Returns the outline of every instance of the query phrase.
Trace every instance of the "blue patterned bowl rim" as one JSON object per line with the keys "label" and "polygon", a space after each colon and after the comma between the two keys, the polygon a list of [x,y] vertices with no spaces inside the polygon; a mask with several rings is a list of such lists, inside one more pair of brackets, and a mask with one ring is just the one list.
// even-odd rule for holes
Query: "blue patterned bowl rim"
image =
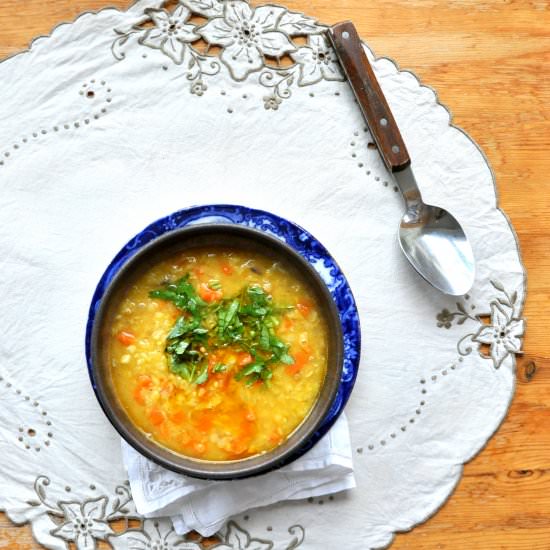
{"label": "blue patterned bowl rim", "polygon": [[85,346],[87,366],[93,384],[92,370],[91,337],[96,314],[106,290],[114,277],[123,265],[146,244],[160,236],[173,230],[200,223],[229,223],[242,225],[263,231],[281,240],[296,251],[310,263],[325,283],[338,309],[342,330],[344,346],[344,356],[342,374],[337,394],[332,406],[320,426],[289,459],[287,463],[297,459],[314,446],[331,428],[342,412],[351,394],[356,378],[359,366],[361,341],[360,322],[357,307],[350,287],[341,269],[325,247],[312,235],[301,226],[272,213],[239,205],[213,204],[186,208],[159,219],[149,225],[129,241],[116,255],[102,276],[95,290],[90,307],[86,329]]}

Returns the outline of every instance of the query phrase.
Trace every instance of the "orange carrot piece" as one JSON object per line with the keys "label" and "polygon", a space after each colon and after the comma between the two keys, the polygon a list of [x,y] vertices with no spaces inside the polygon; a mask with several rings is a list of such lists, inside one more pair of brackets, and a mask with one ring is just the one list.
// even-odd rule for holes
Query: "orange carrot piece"
{"label": "orange carrot piece", "polygon": [[169,419],[172,423],[180,425],[184,423],[185,419],[185,413],[182,411],[178,411],[169,415]]}
{"label": "orange carrot piece", "polygon": [[134,389],[133,396],[135,402],[144,407],[145,403],[144,397],[142,393],[142,387],[139,386]]}
{"label": "orange carrot piece", "polygon": [[199,287],[198,293],[201,298],[205,301],[209,303],[221,300],[223,296],[222,290],[214,290],[209,287],[206,283],[201,283]]}
{"label": "orange carrot piece", "polygon": [[287,331],[291,329],[294,325],[294,321],[288,317],[285,317],[282,323],[282,325],[283,329]]}
{"label": "orange carrot piece", "polygon": [[302,367],[297,365],[296,363],[292,365],[288,365],[285,369],[285,371],[288,375],[292,376],[296,374],[300,371]]}
{"label": "orange carrot piece", "polygon": [[165,418],[165,416],[163,412],[157,409],[153,409],[150,413],[149,415],[149,419],[154,426],[158,426],[164,422]]}
{"label": "orange carrot piece", "polygon": [[243,419],[240,423],[237,434],[233,438],[229,446],[230,452],[236,457],[242,455],[247,452],[256,430],[255,417],[250,409],[243,409]]}
{"label": "orange carrot piece", "polygon": [[196,416],[195,424],[198,430],[205,433],[211,430],[213,424],[213,420],[212,415],[207,411],[205,411]]}
{"label": "orange carrot piece", "polygon": [[158,434],[166,441],[172,440],[173,438],[173,434],[171,430],[169,425],[166,423],[161,423],[159,427],[158,428]]}
{"label": "orange carrot piece", "polygon": [[274,431],[269,437],[269,441],[274,444],[278,445],[279,444],[283,441],[283,437],[276,431]]}
{"label": "orange carrot piece", "polygon": [[308,317],[311,311],[313,305],[309,300],[304,298],[299,301],[296,305],[297,310],[305,317]]}
{"label": "orange carrot piece", "polygon": [[253,362],[253,358],[252,355],[246,352],[242,352],[238,354],[237,361],[238,366],[242,367],[247,365]]}
{"label": "orange carrot piece", "polygon": [[151,376],[147,375],[140,375],[138,378],[138,386],[141,388],[149,388],[152,384],[152,380]]}
{"label": "orange carrot piece", "polygon": [[285,372],[290,375],[294,375],[301,371],[302,368],[306,365],[309,360],[309,354],[303,350],[299,350],[293,354],[294,364],[286,366]]}
{"label": "orange carrot piece", "polygon": [[117,340],[122,344],[125,346],[129,346],[135,343],[136,337],[132,332],[125,330],[121,330],[117,335]]}
{"label": "orange carrot piece", "polygon": [[301,347],[304,352],[309,356],[312,354],[312,349],[310,345],[306,342],[306,343],[301,344]]}
{"label": "orange carrot piece", "polygon": [[222,270],[224,274],[228,275],[232,275],[234,271],[232,266],[228,263],[224,263],[223,265],[222,263]]}
{"label": "orange carrot piece", "polygon": [[245,409],[244,415],[244,419],[240,425],[240,432],[243,437],[247,437],[251,440],[256,430],[256,426],[255,422],[256,418],[253,412],[249,409]]}
{"label": "orange carrot piece", "polygon": [[234,456],[238,456],[243,454],[247,451],[248,447],[248,443],[245,439],[241,438],[234,438],[230,444],[230,451]]}

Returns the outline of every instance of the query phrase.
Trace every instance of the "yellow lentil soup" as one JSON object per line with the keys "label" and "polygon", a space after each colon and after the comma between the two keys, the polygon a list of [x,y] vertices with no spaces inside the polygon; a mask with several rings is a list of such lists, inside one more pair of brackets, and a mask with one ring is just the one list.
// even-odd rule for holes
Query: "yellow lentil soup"
{"label": "yellow lentil soup", "polygon": [[161,445],[182,455],[213,461],[237,460],[269,451],[284,442],[307,416],[316,401],[325,377],[327,365],[327,327],[313,292],[288,265],[267,257],[236,249],[193,249],[157,264],[139,278],[127,291],[116,310],[110,330],[109,351],[110,370],[116,394],[134,424]]}

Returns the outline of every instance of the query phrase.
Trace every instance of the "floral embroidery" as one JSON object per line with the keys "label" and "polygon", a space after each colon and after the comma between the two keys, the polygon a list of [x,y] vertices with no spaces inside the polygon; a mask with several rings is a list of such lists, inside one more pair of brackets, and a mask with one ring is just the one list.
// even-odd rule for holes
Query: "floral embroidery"
{"label": "floral embroidery", "polygon": [[201,546],[193,542],[187,541],[181,536],[176,534],[170,522],[148,519],[144,519],[141,529],[130,529],[119,535],[109,537],[109,540],[114,550],[169,550],[173,549],[184,550],[201,550]]}
{"label": "floral embroidery", "polygon": [[202,16],[209,18],[219,16],[223,13],[224,0],[180,0],[181,3],[187,7],[192,11]]}
{"label": "floral embroidery", "polygon": [[111,48],[115,58],[119,60],[125,59],[126,54],[123,49],[133,35],[140,35],[137,42],[142,45],[159,50],[170,58],[177,65],[184,67],[187,81],[190,81],[190,93],[200,96],[208,89],[202,80],[205,75],[212,76],[220,72],[220,64],[215,57],[202,54],[191,46],[190,42],[200,39],[199,35],[195,33],[196,26],[185,23],[190,15],[189,10],[183,6],[178,6],[172,15],[165,9],[149,9],[144,11],[155,24],[155,28],[145,29],[134,25],[126,32],[114,29],[119,36],[113,43]]}
{"label": "floral embroidery", "polygon": [[336,55],[323,35],[310,35],[308,38],[308,46],[301,47],[295,52],[290,54],[293,60],[299,64],[300,68],[300,74],[298,83],[303,86],[317,83],[322,80],[334,80],[339,81],[343,78]]}
{"label": "floral embroidery", "polygon": [[491,325],[482,327],[479,330],[473,338],[474,341],[491,345],[490,351],[494,364],[495,368],[499,368],[508,355],[512,353],[520,353],[521,349],[521,338],[524,332],[524,320],[512,319],[499,303],[493,302],[491,305]]}
{"label": "floral embroidery", "polygon": [[81,504],[77,502],[60,502],[59,507],[64,513],[65,522],[57,528],[52,531],[52,534],[68,541],[74,541],[78,550],[88,550],[96,548],[96,539],[104,540],[108,536],[114,534],[114,532],[105,520],[105,512],[107,501],[107,497],[101,497],[94,500],[89,500]]}
{"label": "floral embroidery", "polygon": [[180,4],[171,15],[166,9],[148,9],[144,12],[150,16],[156,27],[147,30],[143,37],[139,38],[140,43],[146,46],[160,50],[167,55],[177,64],[182,64],[186,54],[189,50],[187,44],[200,38],[194,31],[195,25],[186,23],[191,14],[189,10]]}
{"label": "floral embroidery", "polygon": [[[509,294],[501,283],[494,281],[490,281],[493,287],[498,291],[498,295],[490,302],[491,320],[488,325],[482,320],[488,316],[483,313],[474,315],[469,312],[477,309],[474,304],[465,305],[470,299],[469,295],[465,295],[464,302],[456,302],[457,310],[452,312],[446,307],[436,315],[437,324],[439,328],[451,329],[456,319],[456,326],[463,325],[469,320],[474,322],[479,328],[474,332],[468,333],[459,340],[457,347],[459,355],[456,361],[445,366],[436,373],[432,372],[428,377],[420,378],[420,395],[413,413],[402,424],[399,429],[389,432],[388,436],[377,440],[373,439],[367,446],[368,451],[384,448],[402,432],[403,433],[420,419],[427,405],[426,396],[428,392],[428,381],[434,384],[439,380],[449,377],[452,372],[456,372],[463,361],[463,357],[470,354],[475,350],[471,343],[490,344],[490,352],[488,356],[478,349],[480,356],[491,361],[495,369],[499,369],[506,359],[510,358],[510,365],[513,366],[514,354],[521,353],[521,338],[524,332],[524,321],[516,316],[520,314],[522,308],[517,302],[517,292]],[[363,446],[356,449],[357,454],[363,454]]]}
{"label": "floral embroidery", "polygon": [[437,325],[439,328],[443,327],[447,329],[451,328],[454,315],[449,310],[445,308],[436,316],[437,320]]}
{"label": "floral embroidery", "polygon": [[[190,85],[190,93],[201,97],[207,89],[203,76],[213,76],[220,72],[220,63],[227,68],[230,76],[237,81],[247,80],[252,73],[260,72],[259,83],[270,90],[270,95],[263,97],[266,110],[277,111],[283,100],[291,96],[294,83],[301,87],[312,85],[324,80],[345,81],[334,52],[323,35],[325,28],[303,14],[292,12],[283,7],[269,4],[253,8],[244,0],[180,0],[179,4],[172,13],[165,9],[145,9],[145,19],[125,30],[114,29],[118,36],[111,45],[115,59],[124,60],[132,37],[137,37],[137,44],[159,50],[183,70]],[[193,13],[209,19],[205,24],[197,26],[187,22]],[[291,39],[296,36],[308,37],[308,45],[299,47]],[[287,53],[295,64],[283,68],[280,61]],[[194,43],[202,38],[208,45],[202,54]],[[219,57],[208,53],[211,46],[222,47]],[[143,26],[148,20],[155,26],[151,28]]]}
{"label": "floral embroidery", "polygon": [[[220,544],[213,547],[217,550],[271,550],[275,547],[273,541],[252,537],[249,532],[242,528],[233,521],[229,521],[224,534],[219,533]],[[288,533],[293,537],[280,548],[287,550],[294,550],[303,544],[305,537],[305,529],[300,525],[293,525],[288,528]]]}
{"label": "floral embroidery", "polygon": [[260,70],[265,64],[265,55],[273,57],[279,57],[296,49],[286,34],[276,29],[276,11],[270,6],[263,6],[253,9],[243,0],[237,0],[226,3],[223,17],[216,17],[197,30],[204,39],[210,43],[223,47],[220,59],[227,67],[235,80],[243,80],[252,72]]}
{"label": "floral embroidery", "polygon": [[231,521],[228,524],[225,536],[221,545],[214,547],[218,550],[271,550],[274,544],[270,541],[259,539],[251,538],[248,532],[240,528],[235,522]]}
{"label": "floral embroidery", "polygon": [[191,89],[191,93],[196,95],[198,96],[202,96],[203,94],[207,89],[207,86],[201,81],[199,80],[192,84]]}
{"label": "floral embroidery", "polygon": [[465,306],[461,302],[457,302],[456,305],[457,311],[451,312],[446,308],[436,315],[437,325],[440,328],[450,329],[456,319],[458,325],[462,325],[469,319],[477,322],[481,322],[479,316],[475,316],[467,312]]}
{"label": "floral embroidery", "polygon": [[[45,476],[40,476],[35,480],[34,488],[38,501],[29,501],[29,505],[44,509],[47,522],[51,525],[50,534],[61,539],[75,543],[77,550],[95,550],[97,540],[105,540],[114,533],[109,522],[124,518],[139,518],[136,514],[128,487],[122,485],[115,488],[113,496],[110,498],[104,495],[91,497],[80,501],[75,500],[67,501],[53,501],[48,497],[47,489],[51,481]],[[92,485],[90,490],[94,491],[96,487]],[[66,487],[66,491],[70,492],[70,487]]]}
{"label": "floral embroidery", "polygon": [[471,342],[490,345],[490,355],[485,357],[492,359],[494,368],[498,369],[508,357],[521,353],[521,338],[524,333],[524,321],[516,316],[519,312],[517,301],[517,293],[509,294],[499,282],[491,281],[492,286],[499,292],[499,296],[489,304],[491,321],[486,325],[481,318],[485,315],[473,315],[467,311],[465,305],[460,302],[456,303],[457,311],[452,312],[445,308],[436,315],[437,327],[450,329],[456,319],[459,326],[470,320],[480,325],[476,332],[467,334],[461,338],[458,344],[459,355],[466,356],[472,352]]}
{"label": "floral embroidery", "polygon": [[264,99],[264,106],[266,110],[277,110],[282,102],[282,99],[274,95],[269,95],[271,96],[266,96],[262,99]]}
{"label": "floral embroidery", "polygon": [[[204,545],[177,534],[168,518],[154,519],[143,519],[136,513],[128,485],[119,485],[110,497],[103,495],[78,501],[54,501],[48,497],[47,490],[51,482],[46,476],[40,476],[35,480],[34,489],[38,500],[28,502],[29,506],[44,509],[44,524],[50,524],[49,531],[51,535],[69,542],[74,542],[77,550],[96,550],[98,540],[108,541],[114,550],[204,550]],[[216,536],[221,540],[214,548],[221,550],[270,550],[274,547],[274,542],[253,537],[234,521],[230,521],[224,531]],[[284,547],[288,550],[293,550],[301,545],[305,538],[305,529],[299,525],[293,525],[287,529],[292,537]],[[112,528],[110,523],[124,518],[142,520],[140,527],[128,529],[118,534]],[[71,492],[71,487],[65,487],[66,492]],[[91,485],[90,490],[95,491],[96,487]]]}

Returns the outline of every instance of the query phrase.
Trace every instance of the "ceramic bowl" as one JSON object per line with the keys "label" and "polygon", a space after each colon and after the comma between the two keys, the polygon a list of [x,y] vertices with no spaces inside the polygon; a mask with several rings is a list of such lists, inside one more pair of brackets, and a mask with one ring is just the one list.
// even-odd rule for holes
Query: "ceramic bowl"
{"label": "ceramic bowl", "polygon": [[[90,312],[87,334],[87,355],[90,378],[99,403],[112,424],[122,437],[141,454],[162,466],[176,472],[198,478],[216,480],[250,477],[278,468],[297,458],[313,445],[328,428],[324,426],[329,418],[333,422],[341,411],[340,391],[344,372],[345,356],[344,336],[339,308],[325,282],[309,261],[291,246],[275,236],[252,227],[238,224],[212,222],[175,228],[148,240],[125,258],[115,258],[99,285]],[[292,266],[315,295],[328,328],[329,338],[327,373],[315,405],[302,423],[280,446],[266,453],[234,461],[209,461],[184,456],[166,448],[149,437],[134,424],[117,398],[110,374],[108,343],[113,316],[127,288],[141,275],[159,262],[191,248],[224,246],[266,255]]]}

